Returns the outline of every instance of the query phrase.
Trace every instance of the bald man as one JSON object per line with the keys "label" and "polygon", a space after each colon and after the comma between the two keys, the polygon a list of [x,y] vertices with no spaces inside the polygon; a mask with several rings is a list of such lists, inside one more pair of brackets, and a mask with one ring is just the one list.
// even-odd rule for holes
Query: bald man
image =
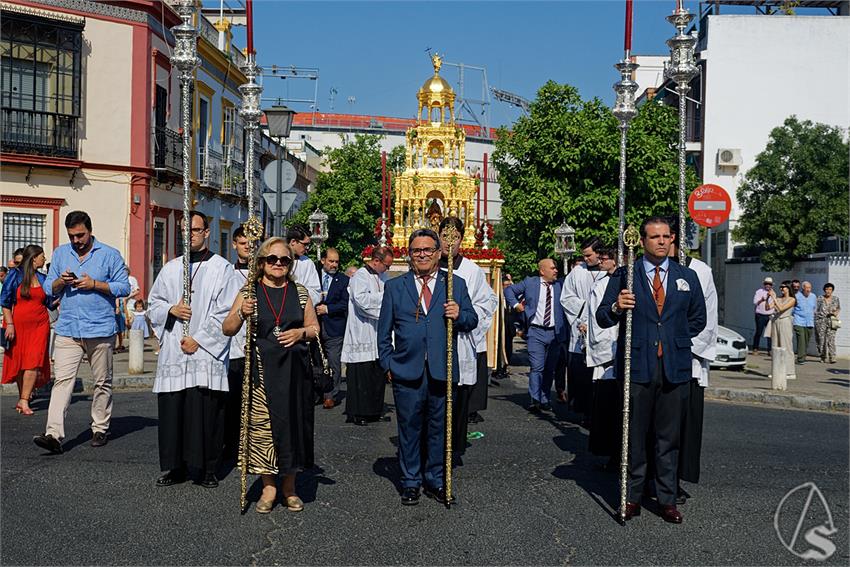
{"label": "bald man", "polygon": [[554,260],[544,259],[538,262],[538,275],[529,277],[521,282],[505,288],[504,293],[506,304],[519,314],[527,339],[527,348],[530,361],[529,392],[531,403],[528,408],[530,412],[551,411],[550,393],[561,344],[567,340],[567,326],[564,312],[559,302],[561,291],[561,282],[557,280],[558,270]]}

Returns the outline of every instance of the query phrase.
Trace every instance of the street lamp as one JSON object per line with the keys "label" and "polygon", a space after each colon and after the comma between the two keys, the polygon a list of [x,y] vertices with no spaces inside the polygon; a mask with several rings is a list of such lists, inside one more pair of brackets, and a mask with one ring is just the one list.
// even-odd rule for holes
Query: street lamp
{"label": "street lamp", "polygon": [[290,187],[283,188],[283,173],[282,169],[283,163],[282,147],[285,143],[285,139],[289,136],[294,116],[296,112],[285,106],[277,105],[264,110],[267,120],[269,135],[278,139],[277,158],[277,178],[276,197],[274,217],[275,219],[273,232],[275,236],[280,236],[282,231],[282,195],[284,190],[288,190]]}
{"label": "street lamp", "polygon": [[555,236],[555,249],[556,253],[562,256],[563,262],[563,275],[567,275],[568,260],[575,251],[575,230],[564,221],[554,232]]}
{"label": "street lamp", "polygon": [[328,216],[318,208],[308,217],[310,232],[310,237],[312,242],[316,243],[318,259],[321,259],[321,244],[328,239],[327,225]]}

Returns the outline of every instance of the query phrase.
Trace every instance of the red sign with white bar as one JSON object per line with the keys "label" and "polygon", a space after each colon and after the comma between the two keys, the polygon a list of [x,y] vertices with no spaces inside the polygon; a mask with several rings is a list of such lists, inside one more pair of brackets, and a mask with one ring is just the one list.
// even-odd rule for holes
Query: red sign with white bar
{"label": "red sign with white bar", "polygon": [[688,202],[688,207],[692,220],[702,227],[713,228],[722,224],[729,218],[731,211],[731,200],[725,189],[718,185],[712,184],[705,184],[696,188],[690,195]]}

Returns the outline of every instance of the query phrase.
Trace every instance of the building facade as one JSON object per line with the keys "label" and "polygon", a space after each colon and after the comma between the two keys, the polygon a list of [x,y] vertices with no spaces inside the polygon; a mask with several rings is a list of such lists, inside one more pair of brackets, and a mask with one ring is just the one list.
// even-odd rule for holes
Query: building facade
{"label": "building facade", "polygon": [[[144,290],[149,289],[164,263],[183,253],[179,227],[182,217],[182,151],[179,74],[169,63],[174,40],[169,30],[181,20],[167,3],[148,0],[97,2],[86,0],[17,0],[2,3],[2,101],[2,185],[0,189],[0,230],[4,260],[19,246],[37,242],[48,251],[67,241],[62,220],[70,210],[85,210],[92,216],[94,236],[119,250]],[[247,219],[244,158],[245,136],[238,113],[241,102],[238,86],[247,81],[240,69],[245,57],[233,44],[227,22],[212,23],[198,14],[198,53],[201,60],[191,97],[191,169],[192,205],[210,219],[210,249],[234,261],[230,244],[233,230]],[[258,132],[253,170],[258,186],[262,188],[262,167],[280,153],[276,142]],[[267,228],[271,228],[271,217],[260,199],[259,207]],[[301,163],[299,179],[310,177]],[[220,50],[219,34],[225,39]]]}

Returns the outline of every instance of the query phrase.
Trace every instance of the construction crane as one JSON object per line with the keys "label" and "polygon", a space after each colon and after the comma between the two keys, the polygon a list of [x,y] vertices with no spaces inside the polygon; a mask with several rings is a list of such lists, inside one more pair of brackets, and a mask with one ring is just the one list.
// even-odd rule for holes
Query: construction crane
{"label": "construction crane", "polygon": [[498,100],[517,107],[521,109],[526,113],[528,113],[530,108],[530,101],[516,94],[504,90],[491,87],[491,91],[494,97]]}

